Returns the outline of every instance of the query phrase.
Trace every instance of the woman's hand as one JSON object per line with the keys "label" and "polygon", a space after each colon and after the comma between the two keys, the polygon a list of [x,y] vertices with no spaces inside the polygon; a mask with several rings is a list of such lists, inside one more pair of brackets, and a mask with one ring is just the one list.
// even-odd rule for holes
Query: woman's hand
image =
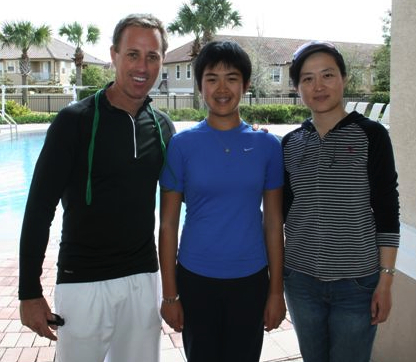
{"label": "woman's hand", "polygon": [[178,300],[172,303],[168,303],[162,302],[161,309],[161,314],[164,321],[173,329],[177,332],[182,332],[183,329],[184,319],[182,306],[180,300]]}
{"label": "woman's hand", "polygon": [[282,322],[285,318],[286,314],[286,307],[283,295],[275,294],[269,296],[267,300],[265,309],[264,314],[264,330],[268,332],[279,327]]}

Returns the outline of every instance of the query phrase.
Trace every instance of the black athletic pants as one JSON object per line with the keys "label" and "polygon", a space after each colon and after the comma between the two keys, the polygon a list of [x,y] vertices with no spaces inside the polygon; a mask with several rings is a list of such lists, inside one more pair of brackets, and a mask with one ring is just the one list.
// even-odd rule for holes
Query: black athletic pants
{"label": "black athletic pants", "polygon": [[178,290],[184,311],[184,328],[182,334],[185,352],[188,362],[258,362],[260,358],[264,332],[264,324],[263,315],[268,292],[269,280],[267,267],[248,277],[233,279],[221,279],[204,277],[193,273],[178,264],[177,273]]}

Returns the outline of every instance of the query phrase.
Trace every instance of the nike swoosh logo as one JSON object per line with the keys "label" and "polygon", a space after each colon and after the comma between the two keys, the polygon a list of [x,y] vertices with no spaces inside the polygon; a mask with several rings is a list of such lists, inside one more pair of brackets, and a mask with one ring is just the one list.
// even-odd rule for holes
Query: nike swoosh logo
{"label": "nike swoosh logo", "polygon": [[255,148],[253,147],[251,148],[246,148],[242,149],[245,151],[243,152],[249,152],[253,150]]}

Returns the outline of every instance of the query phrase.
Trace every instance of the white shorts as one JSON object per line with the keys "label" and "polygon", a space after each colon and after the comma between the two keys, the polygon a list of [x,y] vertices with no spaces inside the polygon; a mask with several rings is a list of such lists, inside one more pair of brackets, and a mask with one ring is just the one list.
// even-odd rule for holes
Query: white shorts
{"label": "white shorts", "polygon": [[58,328],[57,334],[58,340],[56,347],[56,362],[159,362],[161,319],[159,311],[160,302],[159,273],[144,273],[121,278],[104,281],[83,283],[57,284],[55,291],[55,312],[65,319],[65,325]]}

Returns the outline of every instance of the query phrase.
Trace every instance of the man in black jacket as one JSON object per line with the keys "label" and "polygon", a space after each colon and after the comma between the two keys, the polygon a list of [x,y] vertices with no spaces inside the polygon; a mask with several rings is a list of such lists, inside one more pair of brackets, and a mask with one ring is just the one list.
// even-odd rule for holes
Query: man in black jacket
{"label": "man in black jacket", "polygon": [[[20,244],[19,300],[22,323],[41,336],[56,340],[57,361],[127,361],[157,362],[159,357],[160,322],[158,292],[158,264],[154,235],[155,215],[155,195],[158,176],[163,165],[167,142],[175,131],[172,123],[166,115],[150,106],[151,100],[148,94],[159,74],[167,47],[167,35],[160,21],[153,16],[133,14],[119,21],[114,31],[111,55],[116,71],[116,80],[92,96],[62,110],[49,128],[44,145],[35,168],[25,212]],[[57,283],[55,290],[55,310],[65,321],[62,327],[43,297],[40,280],[43,260],[49,237],[49,228],[60,199],[64,209],[61,241],[59,249]],[[57,338],[52,331],[57,329]]]}

